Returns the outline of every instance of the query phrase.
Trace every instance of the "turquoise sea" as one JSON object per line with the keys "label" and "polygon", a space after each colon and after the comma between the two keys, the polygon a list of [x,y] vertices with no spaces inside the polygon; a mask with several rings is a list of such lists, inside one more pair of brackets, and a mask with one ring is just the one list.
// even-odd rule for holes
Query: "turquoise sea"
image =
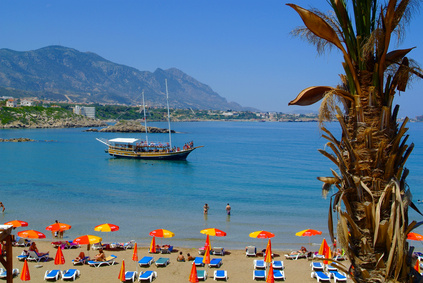
{"label": "turquoise sea", "polygon": [[[105,241],[123,241],[136,240],[140,246],[149,246],[151,239],[149,232],[160,227],[175,232],[175,237],[163,241],[172,245],[197,248],[204,244],[205,236],[199,231],[206,228],[218,228],[228,233],[226,237],[212,238],[212,245],[222,246],[228,249],[241,249],[248,245],[266,246],[263,240],[250,238],[248,233],[259,230],[268,230],[276,235],[272,240],[273,249],[293,250],[305,244],[319,245],[323,238],[328,238],[327,220],[329,200],[321,197],[321,185],[316,176],[330,176],[330,169],[335,167],[316,150],[324,147],[326,140],[322,138],[316,123],[200,122],[172,123],[172,128],[180,133],[172,135],[172,143],[178,147],[191,140],[204,147],[193,152],[186,161],[148,161],[111,158],[104,151],[105,147],[94,138],[132,137],[145,135],[85,132],[81,129],[0,130],[0,138],[26,137],[41,141],[32,143],[0,143],[1,168],[0,173],[0,200],[6,205],[6,212],[0,215],[0,223],[16,219],[30,222],[27,228],[46,232],[47,240],[51,240],[51,234],[44,228],[57,220],[72,225],[72,229],[65,233],[65,239],[70,240],[82,235],[89,234],[102,236]],[[409,142],[415,142],[415,148],[407,164],[411,172],[407,179],[417,205],[417,199],[423,199],[423,192],[420,187],[423,182],[422,170],[423,164],[423,123],[409,123]],[[93,232],[93,227],[103,223],[112,223],[120,226],[120,230],[112,233]],[[324,231],[322,235],[309,238],[296,237],[294,233],[308,228]],[[149,141],[167,141],[168,134],[150,134]],[[229,218],[224,211],[227,202],[232,206],[232,214]],[[209,215],[203,216],[203,206],[206,202],[210,205]],[[149,123],[149,126],[167,127],[167,123]],[[410,219],[422,219],[410,210]],[[338,133],[335,124],[328,126]]]}

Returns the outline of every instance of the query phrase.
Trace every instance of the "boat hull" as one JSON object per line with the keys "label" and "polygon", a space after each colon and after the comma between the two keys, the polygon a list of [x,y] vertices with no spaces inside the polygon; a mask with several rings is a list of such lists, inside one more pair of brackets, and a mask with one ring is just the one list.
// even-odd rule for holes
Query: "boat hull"
{"label": "boat hull", "polygon": [[168,152],[164,151],[160,152],[140,152],[129,150],[125,150],[119,149],[115,147],[110,146],[106,151],[109,155],[119,158],[143,159],[146,160],[186,160],[187,156],[194,150],[203,146],[201,146],[188,149],[174,152]]}

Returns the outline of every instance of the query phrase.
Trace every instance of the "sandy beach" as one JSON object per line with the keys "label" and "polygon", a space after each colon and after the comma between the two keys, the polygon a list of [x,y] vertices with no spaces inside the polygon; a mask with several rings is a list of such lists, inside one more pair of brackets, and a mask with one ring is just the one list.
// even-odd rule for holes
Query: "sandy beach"
{"label": "sandy beach", "polygon": [[[105,251],[106,256],[113,255],[117,255],[116,264],[111,266],[104,266],[97,268],[86,265],[80,265],[74,266],[71,261],[83,250],[87,256],[94,257],[97,251],[93,250],[88,251],[86,246],[74,249],[64,249],[63,254],[66,261],[64,265],[55,265],[54,260],[57,250],[51,245],[51,241],[36,240],[37,247],[40,252],[49,252],[50,260],[46,262],[39,263],[32,261],[28,263],[31,278],[31,282],[45,282],[44,277],[46,270],[58,269],[63,270],[75,267],[80,270],[81,276],[76,281],[83,282],[119,282],[118,277],[120,269],[122,265],[122,260],[125,260],[126,271],[144,271],[149,270],[156,271],[158,275],[154,282],[158,283],[171,282],[189,282],[189,277],[192,265],[191,262],[177,262],[176,259],[181,250],[185,257],[188,252],[193,256],[199,256],[196,248],[175,248],[171,254],[149,254],[147,245],[142,245],[138,246],[138,258],[140,259],[144,256],[153,256],[155,260],[161,257],[168,257],[171,263],[165,267],[156,267],[154,264],[150,267],[139,267],[132,259],[134,249],[122,250]],[[246,257],[244,250],[228,250],[224,256],[211,256],[211,258],[222,258],[223,265],[219,268],[228,271],[228,281],[233,282],[254,282],[253,277],[253,259],[263,259],[263,257]],[[285,259],[284,254],[288,252],[273,250],[275,260],[283,260],[285,270],[286,282],[316,282],[316,279],[312,279],[310,275],[311,271],[309,259],[291,260]],[[20,254],[25,249],[22,247],[13,247],[13,266],[21,271],[24,263],[23,261],[19,261],[16,256]],[[197,269],[206,269],[208,276],[207,281],[213,281],[213,273],[216,268],[204,268]],[[14,279],[18,282],[19,278]]]}

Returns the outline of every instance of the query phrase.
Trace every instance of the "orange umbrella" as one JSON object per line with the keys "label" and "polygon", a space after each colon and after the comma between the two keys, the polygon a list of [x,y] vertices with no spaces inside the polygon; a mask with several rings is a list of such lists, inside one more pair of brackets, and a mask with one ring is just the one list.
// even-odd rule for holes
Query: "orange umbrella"
{"label": "orange umbrella", "polygon": [[28,226],[28,223],[24,221],[18,220],[14,220],[4,223],[4,225],[11,225],[15,228],[20,227],[24,227]]}
{"label": "orange umbrella", "polygon": [[219,229],[213,228],[206,228],[208,229],[201,230],[200,233],[205,234],[212,236],[214,236],[221,237],[226,236],[226,232],[223,231]]}
{"label": "orange umbrella", "polygon": [[[318,254],[321,255],[322,255],[326,258],[331,258],[331,250],[325,239],[323,239],[321,246],[320,246]],[[328,261],[326,260],[324,260],[324,264],[328,264]]]}
{"label": "orange umbrella", "polygon": [[55,265],[61,265],[65,263],[65,259],[62,252],[61,246],[59,246],[57,250],[57,251],[54,262]]}
{"label": "orange umbrella", "polygon": [[265,262],[270,263],[272,262],[272,257],[271,242],[270,238],[269,238],[265,253]]}
{"label": "orange umbrella", "polygon": [[190,274],[189,282],[190,282],[194,283],[199,282],[197,275],[197,272],[195,263],[193,261],[192,268]]}
{"label": "orange umbrella", "polygon": [[206,251],[207,247],[211,248],[209,235],[207,233],[207,236],[204,249],[205,249]]}
{"label": "orange umbrella", "polygon": [[63,223],[58,222],[56,223],[55,223],[46,227],[46,230],[53,231],[63,231],[71,229],[71,225]]}
{"label": "orange umbrella", "polygon": [[151,231],[149,235],[152,236],[163,238],[167,238],[174,237],[175,235],[174,233],[168,230],[162,229],[157,229],[152,231]]}
{"label": "orange umbrella", "polygon": [[106,224],[97,225],[94,229],[94,231],[105,232],[114,232],[119,230],[119,226],[113,224],[105,223]]}
{"label": "orange umbrella", "polygon": [[408,240],[423,241],[423,236],[417,233],[411,232],[409,234],[408,232],[407,238]]}
{"label": "orange umbrella", "polygon": [[37,238],[39,239],[47,237],[42,233],[35,230],[25,230],[17,233],[18,236],[24,238],[31,238],[35,239]]}
{"label": "orange umbrella", "polygon": [[137,247],[137,243],[135,243],[134,248],[132,259],[132,260],[137,262],[138,260],[138,254]]}
{"label": "orange umbrella", "polygon": [[210,262],[210,250],[211,250],[210,246],[207,246],[205,252],[205,254],[204,254],[202,262],[205,264],[209,264]]}
{"label": "orange umbrella", "polygon": [[155,253],[157,252],[156,250],[155,237],[153,236],[150,246],[150,248],[149,252],[151,253]]}
{"label": "orange umbrella", "polygon": [[305,236],[309,237],[309,244],[311,244],[310,242],[310,238],[311,236],[320,235],[322,234],[322,232],[317,230],[310,229],[306,229],[296,233],[295,235],[298,236],[305,237]]}
{"label": "orange umbrella", "polygon": [[122,262],[122,263],[118,278],[121,282],[125,282],[126,281],[125,278],[125,263],[123,259]]}
{"label": "orange umbrella", "polygon": [[417,257],[416,263],[414,267],[415,270],[420,274],[421,273],[420,266],[420,261]]}
{"label": "orange umbrella", "polygon": [[73,240],[74,243],[81,244],[93,244],[98,243],[102,241],[102,238],[97,236],[91,235],[83,235],[85,236],[81,236]]}
{"label": "orange umbrella", "polygon": [[21,281],[29,281],[30,279],[30,275],[28,267],[27,261],[26,258],[22,269],[21,275],[20,277]]}
{"label": "orange umbrella", "polygon": [[268,273],[266,282],[269,283],[274,283],[273,265],[270,265],[270,267]]}

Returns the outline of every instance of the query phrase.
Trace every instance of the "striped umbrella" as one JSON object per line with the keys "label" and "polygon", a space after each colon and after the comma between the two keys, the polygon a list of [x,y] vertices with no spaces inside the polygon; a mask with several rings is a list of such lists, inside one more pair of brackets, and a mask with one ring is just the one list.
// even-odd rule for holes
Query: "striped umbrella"
{"label": "striped umbrella", "polygon": [[39,239],[47,237],[42,233],[38,231],[34,230],[25,230],[17,233],[19,237],[26,238]]}

